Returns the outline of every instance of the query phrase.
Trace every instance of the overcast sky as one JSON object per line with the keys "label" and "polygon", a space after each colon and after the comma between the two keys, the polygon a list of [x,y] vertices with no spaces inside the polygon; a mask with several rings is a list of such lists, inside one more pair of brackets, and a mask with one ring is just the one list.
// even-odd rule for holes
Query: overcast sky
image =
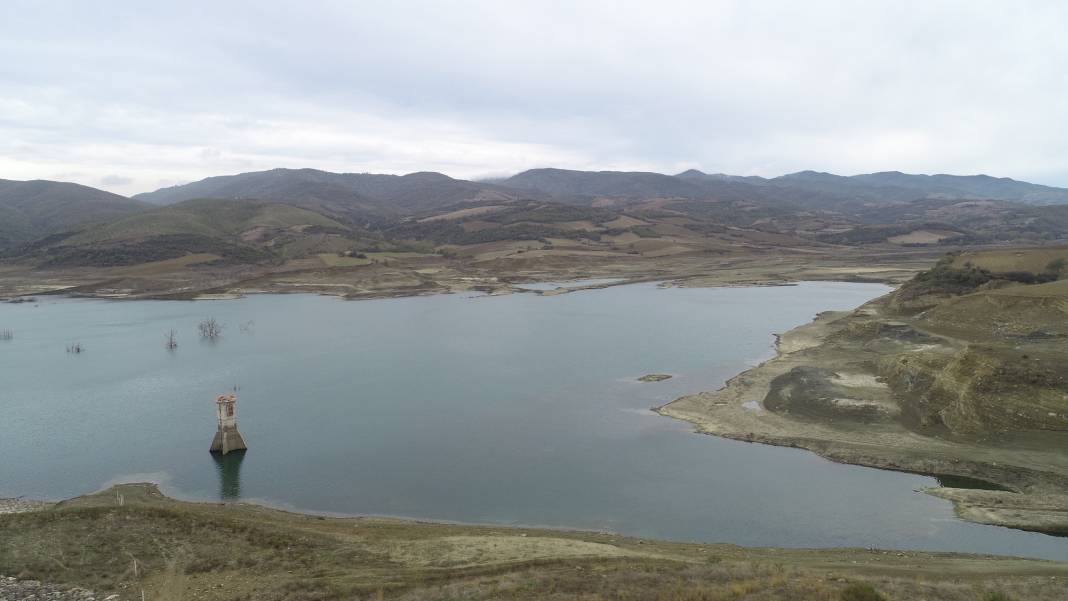
{"label": "overcast sky", "polygon": [[209,176],[278,167],[313,167],[335,171],[403,173],[427,169],[465,178],[512,173],[539,166],[676,172],[693,167],[709,172],[772,176],[805,169],[850,174],[883,170],[997,175],[1068,187],[1068,2],[814,2],[552,2],[437,2],[189,1],[165,3],[89,1],[5,0],[0,5],[0,179],[66,179],[128,195]]}

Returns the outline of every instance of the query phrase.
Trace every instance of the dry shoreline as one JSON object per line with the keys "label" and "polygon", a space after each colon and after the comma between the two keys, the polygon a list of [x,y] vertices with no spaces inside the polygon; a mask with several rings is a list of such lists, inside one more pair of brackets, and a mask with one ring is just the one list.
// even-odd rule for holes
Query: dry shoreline
{"label": "dry shoreline", "polygon": [[956,476],[995,484],[1007,490],[999,491],[944,487],[928,489],[924,492],[952,501],[959,517],[974,522],[1054,534],[1068,534],[1068,459],[1063,452],[996,448],[972,442],[922,435],[888,421],[869,423],[823,420],[770,410],[763,406],[777,378],[790,376],[797,369],[824,369],[859,393],[860,402],[878,408],[890,394],[872,372],[866,372],[849,348],[839,348],[837,340],[858,313],[868,315],[877,310],[878,300],[853,311],[820,313],[814,320],[777,337],[775,357],[733,377],[719,390],[684,396],[654,410],[661,415],[691,422],[697,432],[743,441],[806,449],[835,462],[934,476]]}
{"label": "dry shoreline", "polygon": [[730,256],[675,256],[660,258],[639,258],[499,259],[491,261],[464,261],[433,257],[420,257],[349,267],[310,267],[298,262],[280,267],[182,268],[166,265],[123,268],[86,268],[44,272],[28,266],[0,265],[0,300],[55,294],[114,299],[178,300],[230,298],[236,295],[262,293],[316,293],[356,300],[464,292],[495,294],[518,292],[517,285],[538,282],[609,278],[621,280],[611,284],[658,281],[687,287],[783,285],[806,280],[900,283],[928,265],[943,249],[919,251],[889,251],[875,258],[847,251],[834,255],[756,253]]}

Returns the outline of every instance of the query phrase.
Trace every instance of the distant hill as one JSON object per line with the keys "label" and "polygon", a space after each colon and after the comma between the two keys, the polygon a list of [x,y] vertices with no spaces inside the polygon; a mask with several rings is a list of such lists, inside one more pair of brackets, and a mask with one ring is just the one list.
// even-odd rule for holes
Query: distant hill
{"label": "distant hill", "polygon": [[651,172],[583,171],[544,168],[529,170],[499,181],[501,185],[544,192],[560,199],[575,200],[603,197],[630,199],[679,198],[702,200],[742,200],[775,203],[800,203],[809,208],[837,208],[844,205],[868,202],[907,202],[931,198],[1011,201],[1029,204],[1068,204],[1068,189],[1045,186],[1009,179],[986,176],[920,175],[891,172],[844,176],[812,171],[804,171],[772,178],[706,173],[693,169],[672,176]]}
{"label": "distant hill", "polygon": [[454,179],[439,173],[422,172],[405,175],[334,173],[310,169],[273,169],[273,170],[214,177],[187,184],[136,195],[136,199],[159,205],[166,205],[199,198],[254,199],[286,203],[322,212],[351,222],[372,221],[439,208],[465,201],[501,201],[516,198],[519,193],[501,186]]}
{"label": "distant hill", "polygon": [[883,172],[846,177],[825,173],[805,171],[766,180],[767,184],[787,188],[797,188],[831,195],[852,197],[858,200],[885,201],[897,201],[902,202],[929,198],[998,200],[1036,204],[1055,204],[1068,203],[1068,189],[1050,187],[1004,178],[996,178],[984,175],[967,176],[906,174],[899,172]]}
{"label": "distant hill", "polygon": [[351,257],[367,252],[444,252],[456,257],[487,248],[501,250],[516,242],[539,252],[604,253],[615,256],[718,253],[781,246],[870,245],[915,246],[1068,241],[1068,201],[1068,190],[985,176],[911,175],[893,172],[846,177],[812,170],[771,178],[709,174],[693,169],[674,175],[640,172],[534,169],[495,182],[472,182],[427,172],[404,175],[343,174],[307,169],[276,169],[213,178],[127,198],[83,186],[53,182],[0,182],[0,253],[20,261],[45,266],[124,266],[190,257],[237,264],[273,265],[320,256]]}
{"label": "distant hill", "polygon": [[990,199],[1022,202],[1030,204],[1059,204],[1068,203],[1068,189],[1039,185],[1006,178],[997,178],[985,175],[961,176],[940,174],[936,175],[916,175],[897,172],[882,172],[871,174],[853,176],[852,179],[879,186],[889,186],[923,191],[929,197],[961,198],[963,196],[979,199]]}
{"label": "distant hill", "polygon": [[[215,255],[216,260],[244,263],[271,261],[292,254],[304,255],[320,247],[331,253],[338,248],[348,248],[355,233],[351,228],[316,212],[285,204],[246,200],[199,199],[143,212],[90,228],[59,240],[45,240],[25,250],[48,266],[122,266],[171,259],[193,254]],[[332,239],[344,239],[340,245]]]}
{"label": "distant hill", "polygon": [[216,237],[221,236],[247,236],[254,228],[273,229],[299,228],[313,226],[346,230],[350,229],[338,222],[315,212],[285,204],[256,201],[222,201],[211,199],[198,199],[160,208],[130,216],[86,230],[66,240],[67,244],[97,243],[139,239],[168,234],[193,234]]}
{"label": "distant hill", "polygon": [[685,179],[652,172],[580,171],[549,168],[529,170],[500,181],[501,185],[519,189],[537,190],[561,198],[589,198],[602,196],[641,199],[664,197],[679,197],[694,198],[708,195],[704,187]]}
{"label": "distant hill", "polygon": [[87,186],[71,183],[42,180],[22,181],[0,180],[0,251],[43,236],[81,227],[88,224],[105,222],[150,209],[151,205]]}
{"label": "distant hill", "polygon": [[875,206],[928,199],[1009,201],[1030,204],[1068,204],[1068,190],[989,176],[913,175],[890,171],[849,177],[808,170],[773,178],[704,173],[693,168],[675,176],[652,172],[588,171],[542,168],[528,170],[510,177],[483,182],[458,180],[439,173],[423,172],[402,175],[335,173],[310,169],[280,169],[209,178],[196,182],[137,195],[133,198],[162,206],[196,198],[257,199],[304,207],[350,223],[367,225],[381,224],[401,216],[419,214],[466,202],[504,202],[518,200],[550,200],[584,206],[636,203],[658,199],[672,199],[737,203],[766,212],[834,211],[864,220],[862,213]]}

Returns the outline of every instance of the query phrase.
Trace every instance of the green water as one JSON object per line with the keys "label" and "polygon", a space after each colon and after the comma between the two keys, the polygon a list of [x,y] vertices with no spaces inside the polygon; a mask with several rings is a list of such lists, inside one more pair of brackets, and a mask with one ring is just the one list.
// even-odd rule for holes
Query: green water
{"label": "green water", "polygon": [[[609,530],[639,536],[758,545],[892,547],[1001,553],[1068,559],[1068,540],[966,523],[954,517],[950,503],[913,491],[937,484],[933,478],[834,464],[810,453],[695,435],[688,425],[648,411],[685,393],[718,388],[726,378],[771,355],[774,334],[810,320],[819,310],[852,308],[887,290],[872,284],[811,283],[791,287],[663,290],[651,283],[545,297],[527,293],[501,297],[443,296],[352,302],[308,295],[255,296],[238,300],[199,302],[130,302],[46,298],[36,304],[0,305],[0,329],[14,330],[14,340],[0,342],[0,496],[59,498],[89,492],[116,481],[154,480],[172,494],[195,499],[241,498],[314,511]],[[239,386],[238,423],[250,449],[246,455],[216,460],[207,452],[214,430],[214,396]],[[216,343],[198,340],[196,323],[211,315],[227,325]],[[645,373],[670,373],[676,377],[656,384],[634,381]],[[177,329],[179,346],[173,353],[164,349],[164,333]],[[75,356],[64,349],[77,341],[86,349]]]}

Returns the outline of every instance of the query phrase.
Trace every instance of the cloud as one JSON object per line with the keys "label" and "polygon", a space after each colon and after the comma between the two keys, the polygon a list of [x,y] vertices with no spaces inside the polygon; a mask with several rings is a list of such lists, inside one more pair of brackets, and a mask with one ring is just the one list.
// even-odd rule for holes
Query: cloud
{"label": "cloud", "polygon": [[248,2],[159,4],[12,1],[0,9],[0,177],[25,178],[77,173],[90,185],[118,172],[129,181],[110,180],[102,186],[124,194],[152,189],[161,181],[187,181],[224,173],[281,166],[388,172],[439,170],[461,178],[549,165],[573,168],[677,170],[688,167],[742,174],[774,175],[808,168],[847,173],[894,169],[921,172],[987,173],[1068,186],[1068,114],[1061,107],[1068,83],[1060,74],[1068,60],[1068,4],[1031,1],[1024,7],[956,1],[935,3],[747,2],[412,2],[385,4]]}
{"label": "cloud", "polygon": [[130,184],[134,181],[132,178],[116,175],[107,175],[100,179],[100,185],[107,187],[122,187]]}

